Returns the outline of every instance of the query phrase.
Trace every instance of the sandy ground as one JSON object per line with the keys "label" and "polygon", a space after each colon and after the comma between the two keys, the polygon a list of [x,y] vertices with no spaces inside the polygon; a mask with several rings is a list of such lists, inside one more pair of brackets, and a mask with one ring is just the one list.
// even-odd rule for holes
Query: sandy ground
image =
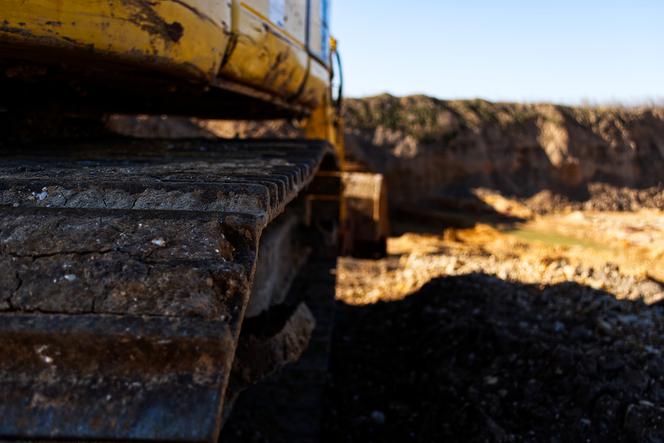
{"label": "sandy ground", "polygon": [[664,278],[664,211],[643,210],[633,213],[574,212],[536,217],[522,224],[501,227],[482,224],[467,229],[441,228],[439,233],[407,233],[388,241],[389,258],[378,261],[366,261],[344,258],[340,260],[338,278],[337,299],[349,304],[359,305],[385,301],[400,300],[416,291],[433,278],[479,272],[515,282],[531,284],[555,284],[568,281],[611,292],[619,299],[642,300],[650,304],[664,300],[664,289],[660,283]]}

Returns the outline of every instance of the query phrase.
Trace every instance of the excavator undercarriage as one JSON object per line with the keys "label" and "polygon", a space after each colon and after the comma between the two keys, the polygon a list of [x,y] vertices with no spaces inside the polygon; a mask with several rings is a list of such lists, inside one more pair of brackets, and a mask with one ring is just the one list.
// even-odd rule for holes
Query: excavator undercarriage
{"label": "excavator undercarriage", "polygon": [[[352,205],[346,205],[341,94],[333,92],[335,41],[330,38],[328,0],[66,0],[6,0],[0,4],[0,441],[157,441],[216,442],[240,392],[286,364],[298,360],[311,342],[324,343],[332,327],[333,290],[317,291],[300,284],[304,269],[324,269],[343,248],[347,253],[357,231],[364,241],[384,238],[349,222],[349,209],[371,212],[361,223],[374,225],[382,211],[361,193]],[[278,119],[298,121],[303,139],[256,140],[133,138],[112,133],[103,123],[116,114],[253,120]],[[325,357],[313,366],[324,371]]]}
{"label": "excavator undercarriage", "polygon": [[[325,142],[298,141],[118,140],[4,149],[0,165],[0,367],[0,429],[3,437],[112,440],[213,441],[221,426],[222,407],[232,373],[242,322],[282,307],[291,282],[323,234],[315,227],[324,221],[306,218],[311,201],[304,194],[331,148]],[[235,361],[238,374],[234,386],[244,387],[284,363],[295,360],[305,348],[315,322],[306,305],[291,302],[292,310],[271,336],[249,342],[261,356],[252,362]],[[289,340],[286,347],[269,340]]]}

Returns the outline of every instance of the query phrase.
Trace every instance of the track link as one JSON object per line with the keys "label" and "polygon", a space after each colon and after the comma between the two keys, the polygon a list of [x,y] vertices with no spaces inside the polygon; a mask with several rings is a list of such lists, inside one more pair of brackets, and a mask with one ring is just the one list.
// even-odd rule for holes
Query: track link
{"label": "track link", "polygon": [[243,320],[252,290],[261,233],[312,180],[329,148],[326,144],[306,141],[153,141],[124,139],[72,145],[19,148],[2,147],[0,167],[0,385],[0,438],[190,441],[215,441],[220,431],[223,401]]}

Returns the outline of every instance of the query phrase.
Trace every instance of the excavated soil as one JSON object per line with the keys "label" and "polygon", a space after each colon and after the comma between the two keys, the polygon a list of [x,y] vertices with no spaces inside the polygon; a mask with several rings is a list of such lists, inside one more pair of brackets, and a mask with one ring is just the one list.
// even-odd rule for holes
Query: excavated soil
{"label": "excavated soil", "polygon": [[578,206],[594,201],[605,210],[630,210],[635,205],[648,205],[658,199],[661,209],[664,160],[664,110],[660,107],[570,107],[548,104],[491,103],[482,100],[450,101],[421,96],[397,97],[384,95],[347,101],[345,111],[347,126],[346,151],[352,159],[372,171],[385,174],[393,208],[401,209],[415,205],[430,208],[432,200],[456,191],[477,188],[487,188],[505,195],[532,200],[541,210],[550,211],[565,200]]}
{"label": "excavated soil", "polygon": [[662,307],[617,300],[612,294],[571,283],[546,286],[518,284],[480,273],[434,279],[404,300],[361,307],[340,304],[332,365],[333,380],[330,386],[327,441],[378,441],[578,442],[656,442],[664,440],[664,372]]}
{"label": "excavated soil", "polygon": [[[308,360],[283,370],[269,384],[256,386],[240,403],[224,434],[230,441],[297,442],[664,442],[664,288],[660,275],[664,253],[664,212],[655,210],[632,212],[571,211],[527,218],[510,224],[477,223],[467,229],[417,222],[418,227],[388,241],[389,256],[382,260],[340,259],[336,269],[336,316],[328,374],[310,372]],[[486,201],[503,210],[504,218],[527,210],[520,202],[485,195]],[[321,408],[313,406],[311,382],[326,381]],[[320,282],[314,292],[324,293],[323,272],[302,277],[309,282]],[[413,227],[412,219],[395,226],[396,230]],[[470,220],[478,214],[465,213]]]}
{"label": "excavated soil", "polygon": [[[634,213],[569,212],[527,219],[524,223],[502,226],[479,224],[469,228],[430,229],[428,233],[408,233],[389,241],[390,257],[379,261],[341,259],[338,269],[336,332],[333,345],[325,441],[582,442],[664,442],[664,293],[659,270],[664,262],[664,212],[651,210]],[[486,200],[524,215],[522,204],[495,197]]]}

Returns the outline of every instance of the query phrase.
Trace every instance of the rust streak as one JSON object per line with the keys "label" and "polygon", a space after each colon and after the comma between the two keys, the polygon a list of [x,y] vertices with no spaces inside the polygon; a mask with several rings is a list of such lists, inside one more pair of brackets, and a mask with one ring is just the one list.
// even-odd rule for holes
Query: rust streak
{"label": "rust streak", "polygon": [[185,31],[181,23],[176,21],[172,23],[168,23],[154,10],[152,2],[145,0],[121,0],[128,7],[133,8],[137,11],[131,16],[131,21],[143,30],[168,42],[176,43],[180,41]]}

